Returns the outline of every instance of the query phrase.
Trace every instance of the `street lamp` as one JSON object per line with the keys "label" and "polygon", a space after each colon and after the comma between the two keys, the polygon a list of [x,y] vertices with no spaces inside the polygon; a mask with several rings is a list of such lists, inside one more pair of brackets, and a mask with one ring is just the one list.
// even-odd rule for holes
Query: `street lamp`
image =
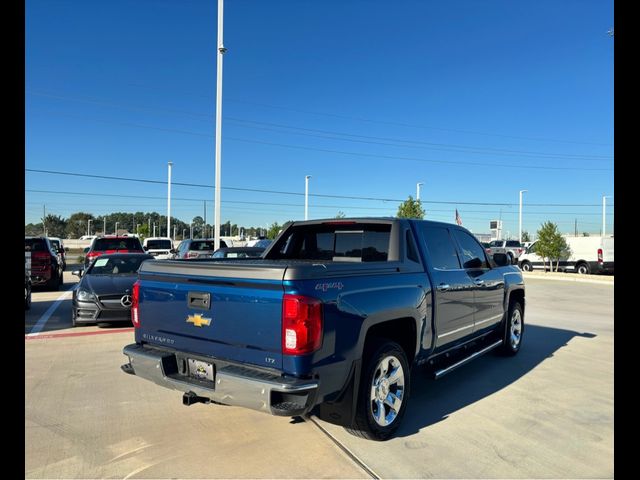
{"label": "street lamp", "polygon": [[308,188],[309,180],[311,177],[311,175],[306,175],[305,178],[305,205],[304,220],[308,220]]}
{"label": "street lamp", "polygon": [[603,204],[602,209],[602,235],[603,239],[605,237],[606,221],[606,198],[614,198],[611,196],[603,196],[602,199]]}
{"label": "street lamp", "polygon": [[528,190],[523,190],[519,191],[519,232],[518,239],[521,244],[522,241],[522,195],[524,192],[528,192]]}
{"label": "street lamp", "polygon": [[223,70],[223,56],[227,50],[224,46],[223,41],[223,22],[224,0],[218,0],[218,27],[217,31],[218,35],[217,42],[217,73],[216,96],[215,144],[215,184],[214,207],[214,250],[220,249],[221,198],[221,137],[222,115],[222,92]]}
{"label": "street lamp", "polygon": [[[173,163],[168,161],[168,182],[167,215],[167,237],[170,237],[171,227],[170,229],[171,223],[171,183],[172,167]],[[174,232],[174,238],[175,236],[175,230]]]}
{"label": "street lamp", "polygon": [[119,234],[118,233],[118,223],[120,222],[116,221],[115,224],[115,235]]}
{"label": "street lamp", "polygon": [[425,184],[421,182],[418,182],[416,185],[416,200],[420,201],[420,187]]}
{"label": "street lamp", "polygon": [[88,235],[90,235],[91,225],[92,219],[88,219],[87,234]]}

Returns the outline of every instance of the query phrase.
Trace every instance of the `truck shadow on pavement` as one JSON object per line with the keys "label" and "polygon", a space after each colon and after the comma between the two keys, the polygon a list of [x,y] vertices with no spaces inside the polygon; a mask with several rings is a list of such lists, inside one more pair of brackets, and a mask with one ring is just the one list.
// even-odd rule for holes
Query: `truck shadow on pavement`
{"label": "truck shadow on pavement", "polygon": [[492,352],[472,361],[438,380],[433,380],[424,368],[416,367],[412,373],[411,394],[409,404],[401,425],[394,436],[399,437],[411,436],[423,428],[447,419],[450,414],[497,392],[513,383],[534,369],[544,360],[553,356],[555,352],[565,346],[575,337],[594,338],[595,334],[578,332],[556,328],[527,325],[523,338],[523,344],[520,352],[514,357],[502,357]]}

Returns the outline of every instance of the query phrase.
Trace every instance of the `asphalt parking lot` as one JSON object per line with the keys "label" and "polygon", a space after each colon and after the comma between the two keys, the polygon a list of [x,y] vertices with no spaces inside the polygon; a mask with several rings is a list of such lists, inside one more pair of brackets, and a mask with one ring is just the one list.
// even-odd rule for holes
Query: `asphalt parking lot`
{"label": "asphalt parking lot", "polygon": [[[357,439],[341,429],[313,417],[298,421],[231,407],[202,405],[182,406],[180,392],[166,390],[121,372],[122,347],[132,341],[131,326],[103,328],[88,326],[71,329],[71,293],[34,291],[32,308],[25,316],[25,478],[371,478],[613,478],[613,285],[558,281],[527,277],[526,328],[521,352],[512,359],[489,354],[434,382],[419,370],[414,371],[411,400],[402,426],[393,439],[380,443]],[[76,278],[66,271],[64,290],[72,288]]]}

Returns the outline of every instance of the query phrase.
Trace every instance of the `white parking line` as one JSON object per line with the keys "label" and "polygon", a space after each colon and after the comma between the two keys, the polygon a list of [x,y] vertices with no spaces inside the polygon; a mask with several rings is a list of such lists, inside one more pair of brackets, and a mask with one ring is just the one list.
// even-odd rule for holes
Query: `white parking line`
{"label": "white parking line", "polygon": [[34,326],[30,332],[27,336],[34,336],[39,334],[39,332],[45,327],[46,323],[53,313],[62,302],[63,301],[69,298],[69,294],[72,290],[76,288],[78,284],[76,283],[67,290],[63,292],[45,312]]}

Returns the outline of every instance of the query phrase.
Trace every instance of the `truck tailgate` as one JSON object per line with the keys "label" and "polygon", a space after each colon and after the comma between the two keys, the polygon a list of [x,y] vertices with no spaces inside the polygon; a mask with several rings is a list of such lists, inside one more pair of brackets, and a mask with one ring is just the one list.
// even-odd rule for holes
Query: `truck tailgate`
{"label": "truck tailgate", "polygon": [[282,368],[281,329],[284,265],[266,265],[259,263],[240,262],[162,261],[145,261],[140,270],[140,287],[139,296],[140,328],[136,329],[136,341],[165,346],[184,352],[253,364],[264,367]]}

